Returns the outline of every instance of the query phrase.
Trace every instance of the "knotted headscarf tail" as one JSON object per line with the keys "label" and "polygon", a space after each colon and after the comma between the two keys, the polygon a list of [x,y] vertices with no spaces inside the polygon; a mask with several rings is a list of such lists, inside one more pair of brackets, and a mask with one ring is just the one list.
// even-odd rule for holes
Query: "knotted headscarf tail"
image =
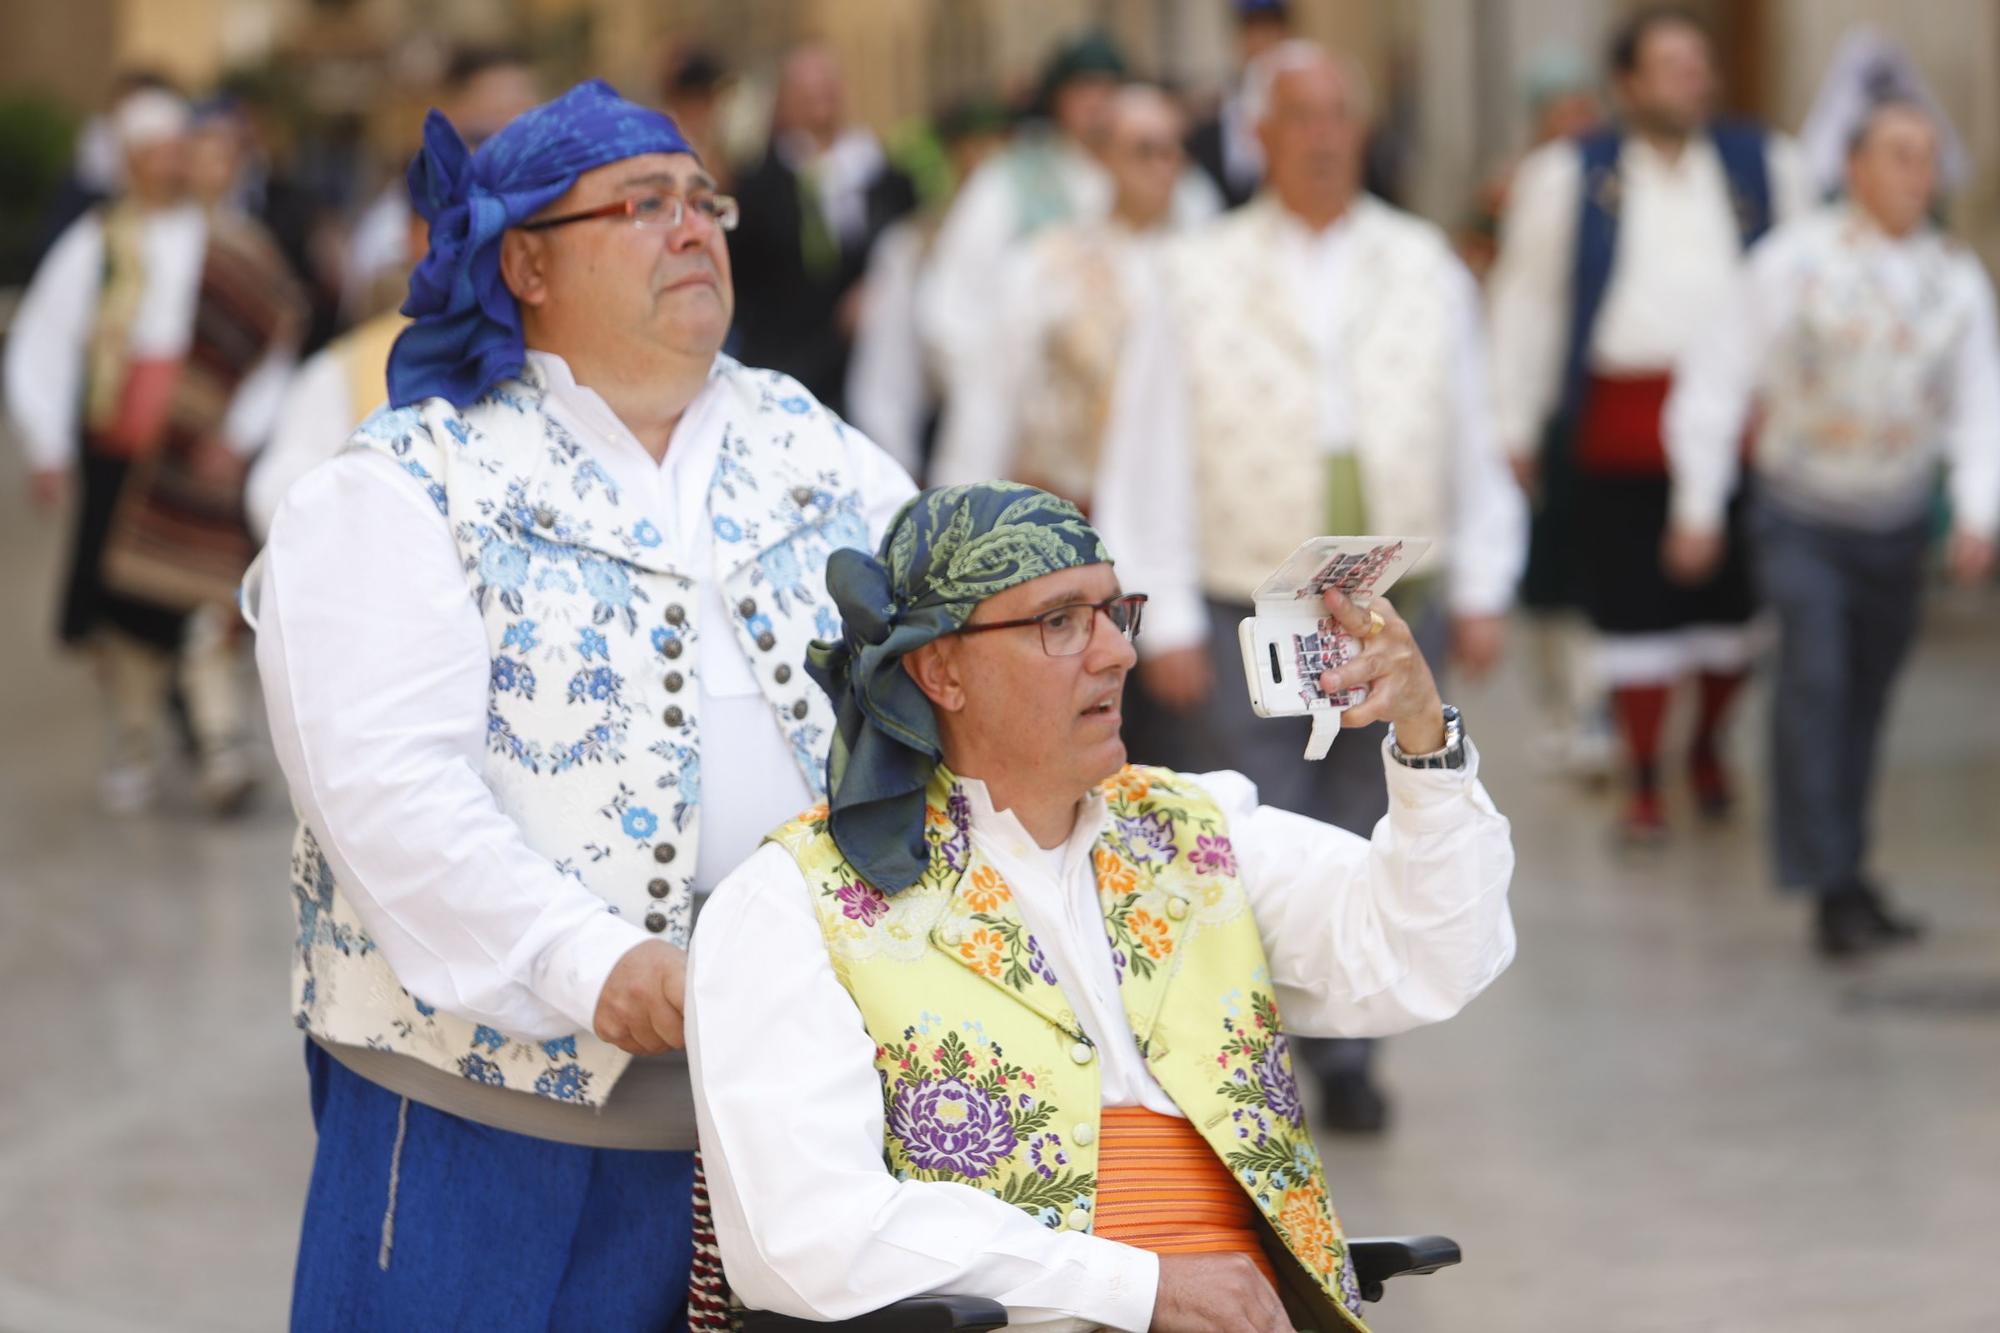
{"label": "knotted headscarf tail", "polygon": [[854,549],[835,551],[827,563],[827,586],[844,620],[841,640],[811,644],[806,670],[834,702],[836,730],[828,763],[830,831],[842,854],[871,885],[892,896],[916,882],[929,862],[924,830],[926,791],[942,755],[939,733],[931,703],[901,664],[910,651],[959,630],[982,600],[1049,573],[1110,560],[1097,534],[1076,506],[1043,491],[1012,482],[989,482],[923,491],[894,518],[875,557]]}
{"label": "knotted headscarf tail", "polygon": [[389,402],[397,408],[438,396],[463,409],[522,368],[525,352],[518,308],[500,273],[500,236],[562,197],[585,171],[643,154],[694,154],[693,148],[669,116],[625,100],[601,80],[589,80],[518,117],[471,153],[446,117],[433,108],[425,119],[422,147],[406,173],[413,208],[429,223],[428,251],[412,275],[402,313],[413,320],[393,346],[388,367]]}

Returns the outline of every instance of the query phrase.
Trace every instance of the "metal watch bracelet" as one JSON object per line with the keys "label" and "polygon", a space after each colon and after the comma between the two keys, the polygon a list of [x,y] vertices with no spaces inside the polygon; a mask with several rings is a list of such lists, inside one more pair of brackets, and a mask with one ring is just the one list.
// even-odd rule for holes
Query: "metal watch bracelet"
{"label": "metal watch bracelet", "polygon": [[1462,717],[1459,708],[1447,704],[1442,708],[1446,743],[1435,751],[1413,755],[1405,752],[1397,741],[1394,725],[1391,723],[1389,734],[1391,758],[1406,767],[1416,769],[1464,769],[1466,762],[1466,755]]}

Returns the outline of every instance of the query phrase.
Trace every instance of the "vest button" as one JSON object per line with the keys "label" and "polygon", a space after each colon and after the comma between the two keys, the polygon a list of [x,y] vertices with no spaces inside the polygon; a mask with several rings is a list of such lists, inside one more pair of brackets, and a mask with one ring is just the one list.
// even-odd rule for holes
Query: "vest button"
{"label": "vest button", "polygon": [[1094,1055],[1093,1049],[1088,1042],[1078,1041],[1070,1048],[1070,1056],[1074,1063],[1081,1065],[1086,1065],[1090,1063]]}
{"label": "vest button", "polygon": [[944,944],[951,947],[956,947],[964,941],[964,934],[962,930],[956,927],[947,927],[940,932],[940,937]]}
{"label": "vest button", "polygon": [[670,884],[664,879],[656,878],[649,881],[648,886],[648,892],[654,899],[664,899],[670,891]]}
{"label": "vest button", "polygon": [[683,687],[684,681],[680,672],[668,672],[664,679],[664,686],[670,692],[678,692]]}
{"label": "vest button", "polygon": [[669,625],[680,626],[685,622],[685,610],[680,604],[672,604],[665,609],[665,620]]}
{"label": "vest button", "polygon": [[684,714],[678,706],[670,706],[663,712],[663,721],[668,727],[677,728],[683,724]]}
{"label": "vest button", "polygon": [[757,605],[754,599],[746,597],[740,601],[737,607],[738,612],[744,619],[756,615]]}
{"label": "vest button", "polygon": [[664,864],[672,862],[677,854],[677,849],[671,844],[663,843],[655,846],[653,850],[654,858],[658,863]]}
{"label": "vest button", "polygon": [[1068,1213],[1065,1219],[1065,1225],[1070,1229],[1076,1231],[1085,1231],[1089,1229],[1091,1221],[1091,1215],[1088,1210],[1081,1208],[1075,1208]]}
{"label": "vest button", "polygon": [[1074,1144],[1081,1147],[1087,1147],[1094,1143],[1096,1136],[1096,1128],[1091,1122],[1078,1122],[1073,1128],[1071,1138]]}
{"label": "vest button", "polygon": [[755,642],[759,650],[767,652],[773,649],[775,645],[775,636],[769,631],[764,631],[757,635]]}
{"label": "vest button", "polygon": [[774,671],[774,680],[780,685],[788,683],[792,675],[791,667],[786,664],[779,664]]}
{"label": "vest button", "polygon": [[1166,906],[1167,915],[1171,919],[1177,921],[1182,920],[1188,915],[1189,906],[1185,898],[1171,897]]}
{"label": "vest button", "polygon": [[791,490],[791,497],[800,508],[806,507],[812,499],[812,490],[808,487],[800,486]]}
{"label": "vest button", "polygon": [[684,650],[682,642],[678,638],[668,640],[664,647],[665,656],[671,660],[676,660],[681,657]]}
{"label": "vest button", "polygon": [[794,703],[791,709],[792,716],[796,719],[802,720],[809,714],[809,706],[807,700],[801,699]]}
{"label": "vest button", "polygon": [[667,923],[666,917],[659,913],[649,913],[645,919],[646,930],[656,934],[661,933],[666,929]]}
{"label": "vest button", "polygon": [[554,511],[547,507],[538,507],[533,514],[538,527],[549,528],[554,526],[556,518]]}

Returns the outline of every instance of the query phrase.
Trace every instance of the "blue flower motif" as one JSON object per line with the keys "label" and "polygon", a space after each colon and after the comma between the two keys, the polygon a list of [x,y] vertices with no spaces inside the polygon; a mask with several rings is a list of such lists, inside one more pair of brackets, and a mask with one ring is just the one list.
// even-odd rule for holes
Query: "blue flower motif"
{"label": "blue flower motif", "polygon": [[580,630],[578,642],[578,651],[581,658],[587,661],[594,657],[602,661],[609,661],[608,645],[605,636],[595,629],[586,626]]}
{"label": "blue flower motif", "polygon": [[586,591],[600,602],[619,607],[629,604],[633,595],[630,578],[622,564],[600,560],[585,560],[578,563]]}
{"label": "blue flower motif", "polygon": [[524,653],[531,651],[537,646],[539,641],[537,636],[538,624],[534,619],[524,618],[511,623],[504,632],[501,647],[514,647]]}
{"label": "blue flower motif", "polygon": [[716,537],[725,542],[734,543],[743,540],[743,529],[734,519],[724,515],[718,515],[713,520],[713,529]]}
{"label": "blue flower motif", "polygon": [[567,1056],[573,1059],[577,1056],[576,1037],[572,1035],[541,1043],[541,1047],[546,1056],[552,1060],[560,1056]]}
{"label": "blue flower motif", "polygon": [[420,1016],[427,1018],[433,1017],[437,1012],[434,1006],[429,1005],[419,998],[412,996],[413,1004]]}
{"label": "blue flower motif", "polygon": [[821,640],[831,642],[837,640],[842,632],[840,622],[829,607],[822,605],[817,608],[815,622],[815,636]]}
{"label": "blue flower motif", "polygon": [[629,836],[642,840],[649,839],[657,833],[659,826],[659,821],[656,815],[647,807],[635,806],[625,810],[621,821],[624,832]]}
{"label": "blue flower motif", "polygon": [[[859,515],[850,509],[843,508],[835,513],[825,526],[825,534],[830,543],[837,547],[848,547],[866,550],[870,544],[866,525]],[[831,503],[830,499],[824,503]]]}
{"label": "blue flower motif", "polygon": [[501,656],[495,658],[491,665],[491,684],[494,691],[504,693],[513,691],[516,687],[518,670],[517,664],[512,658]]}
{"label": "blue flower motif", "polygon": [[792,395],[778,401],[778,406],[786,412],[795,415],[801,415],[807,413],[810,409],[810,400],[802,395]]}
{"label": "blue flower motif", "polygon": [[655,653],[665,654],[666,646],[677,637],[673,632],[663,627],[656,627],[651,630],[650,638],[652,647]]}
{"label": "blue flower motif", "polygon": [[460,1058],[457,1065],[463,1078],[479,1083],[492,1086],[504,1086],[505,1080],[503,1073],[497,1064],[477,1054],[469,1054]]}
{"label": "blue flower motif", "polygon": [[479,558],[479,576],[486,584],[508,590],[517,590],[526,584],[529,568],[529,554],[524,547],[490,538],[482,547]]}
{"label": "blue flower motif", "polygon": [[478,1025],[472,1039],[472,1045],[485,1047],[489,1053],[496,1054],[507,1042],[505,1035],[490,1026]]}
{"label": "blue flower motif", "polygon": [[767,614],[760,612],[747,618],[745,622],[746,630],[753,639],[768,633],[774,633],[773,623]]}
{"label": "blue flower motif", "polygon": [[576,1063],[570,1063],[559,1068],[546,1071],[537,1078],[534,1088],[536,1094],[561,1101],[580,1101],[591,1076]]}
{"label": "blue flower motif", "polygon": [[632,538],[639,545],[650,548],[659,546],[663,540],[662,534],[650,520],[642,519],[632,529]]}
{"label": "blue flower motif", "polygon": [[569,682],[567,697],[570,702],[580,702],[585,698],[600,702],[617,701],[623,682],[611,668],[601,666],[578,671]]}

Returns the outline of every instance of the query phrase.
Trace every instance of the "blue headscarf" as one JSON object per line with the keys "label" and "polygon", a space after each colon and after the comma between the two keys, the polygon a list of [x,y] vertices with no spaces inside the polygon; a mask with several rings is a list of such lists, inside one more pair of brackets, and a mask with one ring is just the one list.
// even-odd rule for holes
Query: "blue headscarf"
{"label": "blue headscarf", "polygon": [[826,565],[826,584],[843,617],[843,637],[835,642],[813,642],[808,651],[807,672],[831,696],[837,725],[828,763],[831,835],[843,855],[869,883],[891,896],[918,880],[929,860],[924,830],[925,792],[943,755],[936,717],[928,699],[902,667],[903,658],[923,645],[958,631],[981,601],[1046,574],[1110,560],[1098,536],[1075,505],[1019,482],[996,481],[923,491],[892,520],[875,557],[851,548],[833,552]]}
{"label": "blue headscarf", "polygon": [[569,190],[583,172],[647,153],[694,153],[693,148],[668,116],[625,100],[601,80],[590,80],[519,116],[471,154],[450,122],[434,108],[425,119],[423,146],[408,168],[408,186],[414,208],[429,224],[428,251],[412,275],[403,313],[414,321],[394,343],[387,371],[391,406],[402,407],[430,397],[442,397],[461,409],[522,368],[525,349],[517,304],[501,277],[499,257],[502,232],[527,220]]}

